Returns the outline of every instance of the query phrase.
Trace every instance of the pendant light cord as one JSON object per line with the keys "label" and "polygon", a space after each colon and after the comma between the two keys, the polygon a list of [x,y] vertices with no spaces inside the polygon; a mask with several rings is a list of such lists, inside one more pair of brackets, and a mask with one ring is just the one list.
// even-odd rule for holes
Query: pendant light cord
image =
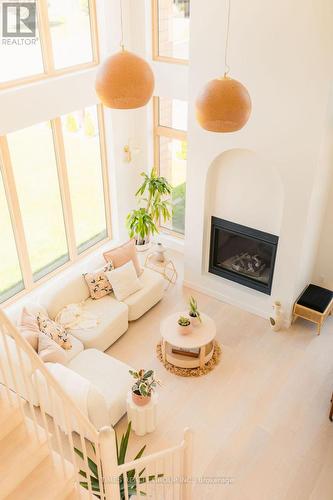
{"label": "pendant light cord", "polygon": [[230,22],[231,4],[231,0],[227,0],[227,16],[226,33],[225,52],[225,56],[224,65],[225,63],[224,77],[228,77],[227,76],[230,70],[230,67],[228,63],[228,56],[229,40]]}
{"label": "pendant light cord", "polygon": [[119,0],[120,7],[120,11],[121,29],[121,40],[120,45],[122,50],[124,51],[124,41],[123,24],[123,13],[122,4],[122,0]]}

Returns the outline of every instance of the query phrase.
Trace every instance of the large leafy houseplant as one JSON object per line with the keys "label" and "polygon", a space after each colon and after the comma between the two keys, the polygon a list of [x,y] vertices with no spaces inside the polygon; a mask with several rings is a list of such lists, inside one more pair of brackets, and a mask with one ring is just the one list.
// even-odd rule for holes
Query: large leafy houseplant
{"label": "large leafy houseplant", "polygon": [[140,369],[139,371],[129,370],[129,372],[135,381],[132,387],[132,398],[134,402],[140,406],[147,404],[150,400],[153,393],[158,385],[160,385],[160,381],[156,378],[153,370]]}
{"label": "large leafy houseplant", "polygon": [[[146,469],[142,469],[138,474],[138,481],[135,477],[135,471],[134,469],[127,472],[127,489],[129,496],[144,495],[144,493],[138,490],[139,486],[147,481],[154,481],[157,477],[154,474],[147,477],[142,477]],[[118,465],[121,465],[125,463],[131,429],[131,422],[129,422],[126,432],[122,436],[121,441],[119,446],[117,435],[116,436],[116,444]],[[90,471],[90,476],[92,491],[97,498],[100,498],[100,481],[97,464],[92,459],[88,458],[88,463]],[[124,473],[119,478],[120,495],[122,500],[125,500],[125,496]],[[79,474],[85,479],[79,483],[83,488],[88,489],[87,473],[80,469]],[[134,460],[141,458],[145,450],[146,446],[145,444],[135,457]],[[83,452],[77,448],[73,448],[79,457],[84,460]],[[157,478],[161,478],[164,474],[158,474]],[[96,451],[92,444],[94,452]]]}
{"label": "large leafy houseplant", "polygon": [[171,218],[172,214],[170,198],[172,191],[172,187],[165,177],[159,176],[154,167],[149,174],[142,172],[143,182],[135,194],[138,204],[138,208],[133,210],[128,214],[126,224],[131,238],[135,237],[137,245],[143,245],[149,243],[151,236],[158,233],[158,225],[160,218],[165,222]]}

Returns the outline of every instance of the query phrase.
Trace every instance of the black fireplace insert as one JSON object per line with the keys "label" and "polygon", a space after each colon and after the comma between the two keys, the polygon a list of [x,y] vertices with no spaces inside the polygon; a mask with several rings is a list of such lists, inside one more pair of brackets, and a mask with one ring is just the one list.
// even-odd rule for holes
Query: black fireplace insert
{"label": "black fireplace insert", "polygon": [[278,240],[278,236],[274,235],[228,221],[216,217],[212,217],[211,222],[211,232],[210,251],[209,272],[270,295],[271,291]]}

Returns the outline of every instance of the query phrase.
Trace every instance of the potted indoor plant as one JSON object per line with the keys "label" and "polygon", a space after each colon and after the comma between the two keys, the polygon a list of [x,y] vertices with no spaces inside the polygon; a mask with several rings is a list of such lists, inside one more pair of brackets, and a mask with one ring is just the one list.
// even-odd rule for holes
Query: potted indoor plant
{"label": "potted indoor plant", "polygon": [[[150,475],[146,477],[140,477],[144,474],[145,468],[136,476],[134,468],[119,476],[119,491],[121,500],[133,497],[139,498],[140,495],[147,495],[141,489],[141,488],[146,490],[148,483],[162,478],[164,474]],[[82,476],[82,480],[79,485],[89,491],[88,478],[89,473],[91,486],[93,493],[96,498],[101,498],[101,493],[105,499],[104,493],[103,478],[100,480],[100,472],[97,465],[91,457],[92,455],[96,455],[96,451],[94,446],[91,442],[92,449],[89,454],[88,465],[90,470],[84,470],[80,469],[78,474]],[[126,457],[131,434],[131,422],[129,422],[126,432],[122,436],[120,442],[116,433],[115,435],[116,440],[117,460],[118,465],[126,464]],[[140,459],[144,453],[146,446],[145,444],[134,458],[134,461]],[[75,453],[84,461],[84,453],[79,449],[75,447],[74,448]]]}
{"label": "potted indoor plant", "polygon": [[202,321],[200,313],[198,309],[197,303],[196,299],[192,296],[190,296],[189,299],[189,314],[191,322],[192,325],[195,326],[199,325]]}
{"label": "potted indoor plant", "polygon": [[135,195],[138,203],[138,208],[132,210],[127,216],[126,224],[130,237],[136,239],[137,250],[145,250],[150,243],[151,236],[159,233],[158,226],[161,218],[165,222],[171,218],[172,214],[170,197],[172,192],[172,187],[165,177],[159,176],[154,167],[149,174],[142,172],[141,176],[145,179]]}
{"label": "potted indoor plant", "polygon": [[178,330],[180,334],[185,335],[189,334],[192,330],[191,322],[190,319],[184,316],[180,316],[178,320]]}
{"label": "potted indoor plant", "polygon": [[149,403],[151,399],[152,394],[160,382],[155,378],[154,370],[147,370],[141,369],[137,371],[131,370],[128,371],[136,381],[132,387],[132,396],[133,402],[139,406],[143,406]]}

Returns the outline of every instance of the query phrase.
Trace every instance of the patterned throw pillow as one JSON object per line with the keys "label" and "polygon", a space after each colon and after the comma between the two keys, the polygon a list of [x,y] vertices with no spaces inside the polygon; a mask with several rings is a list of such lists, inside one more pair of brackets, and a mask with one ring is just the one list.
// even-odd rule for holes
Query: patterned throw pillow
{"label": "patterned throw pillow", "polygon": [[42,313],[37,314],[37,320],[40,331],[46,335],[60,345],[63,349],[68,350],[72,348],[72,345],[68,337],[68,335],[64,327],[49,318],[49,317]]}
{"label": "patterned throw pillow", "polygon": [[99,299],[111,293],[112,291],[112,287],[107,277],[106,272],[111,272],[114,268],[113,264],[110,260],[110,262],[102,268],[91,273],[87,273],[83,274],[86,282],[89,289],[90,295],[92,299]]}

